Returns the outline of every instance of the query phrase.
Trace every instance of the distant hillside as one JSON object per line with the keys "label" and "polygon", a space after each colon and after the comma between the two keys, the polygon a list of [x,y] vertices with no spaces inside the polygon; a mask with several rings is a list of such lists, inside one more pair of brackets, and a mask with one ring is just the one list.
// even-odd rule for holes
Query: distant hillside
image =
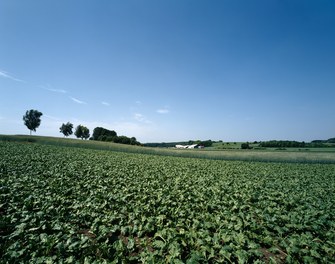
{"label": "distant hillside", "polygon": [[[331,138],[327,140],[314,140],[310,142],[286,140],[281,140],[259,141],[260,142],[255,141],[252,143],[247,142],[251,147],[270,148],[322,148],[333,147],[333,144],[335,144],[335,138]],[[214,147],[222,149],[232,148],[234,149],[241,148],[241,143],[238,144],[230,142],[224,143],[221,141],[218,142],[210,140],[203,141],[197,140],[189,140],[191,141],[172,142],[152,143],[148,143],[142,144],[147,147],[170,148],[174,147],[177,145],[188,145],[197,144],[202,145],[206,147]]]}
{"label": "distant hillside", "polygon": [[335,143],[335,138],[331,138],[327,140],[314,140],[310,143]]}
{"label": "distant hillside", "polygon": [[327,147],[331,146],[328,144],[333,143],[335,143],[334,138],[333,139],[323,140],[313,140],[313,141],[309,143],[302,141],[303,142],[296,141],[282,140],[278,140],[280,141],[275,140],[260,142],[259,146],[262,147],[283,148],[320,148]]}
{"label": "distant hillside", "polygon": [[188,141],[175,142],[171,142],[165,143],[166,142],[158,143],[147,143],[143,144],[144,146],[149,147],[156,147],[167,148],[174,147],[177,145],[188,145],[197,144],[201,145],[205,147],[211,147],[214,142],[211,140],[202,141],[198,140],[190,140]]}

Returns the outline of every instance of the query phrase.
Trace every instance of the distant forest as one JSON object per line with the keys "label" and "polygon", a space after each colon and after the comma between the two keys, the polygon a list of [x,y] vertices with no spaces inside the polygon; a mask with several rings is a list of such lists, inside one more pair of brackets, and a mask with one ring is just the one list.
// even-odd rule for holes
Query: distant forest
{"label": "distant forest", "polygon": [[327,140],[313,140],[313,141],[309,143],[303,142],[305,141],[300,142],[296,141],[291,141],[285,140],[287,141],[282,140],[278,141],[276,140],[261,142],[259,144],[260,147],[264,147],[285,148],[293,147],[302,148],[324,147],[328,147],[327,143],[335,143],[335,138],[331,138]]}
{"label": "distant forest", "polygon": [[335,138],[331,138],[327,140],[314,140],[310,143],[335,143]]}

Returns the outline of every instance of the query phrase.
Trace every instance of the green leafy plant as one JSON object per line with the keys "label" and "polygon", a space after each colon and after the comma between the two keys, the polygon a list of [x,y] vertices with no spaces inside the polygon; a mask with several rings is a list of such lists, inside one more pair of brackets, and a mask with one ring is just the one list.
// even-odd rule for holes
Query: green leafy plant
{"label": "green leafy plant", "polygon": [[5,263],[25,262],[38,263],[215,263],[330,263],[334,260],[335,248],[335,164],[307,164],[223,161],[136,154],[77,148],[10,142],[0,142],[0,259]]}

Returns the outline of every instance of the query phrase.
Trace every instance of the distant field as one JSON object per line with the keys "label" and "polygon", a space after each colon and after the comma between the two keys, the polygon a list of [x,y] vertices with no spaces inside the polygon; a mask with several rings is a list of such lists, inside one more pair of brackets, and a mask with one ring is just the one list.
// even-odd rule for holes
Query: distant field
{"label": "distant field", "polygon": [[230,143],[231,149],[218,149],[216,144],[215,146],[210,148],[190,150],[183,150],[171,148],[168,149],[134,146],[119,144],[108,142],[93,141],[63,138],[32,136],[14,136],[0,135],[0,141],[11,141],[26,142],[42,144],[72,147],[85,148],[133,153],[137,153],[158,155],[184,157],[190,157],[221,160],[242,160],[257,161],[280,162],[320,163],[335,163],[335,148],[307,149],[294,149],[296,148],[282,150],[270,149],[260,149],[242,150],[240,149],[241,143]]}
{"label": "distant field", "polygon": [[105,143],[33,137],[42,144],[29,142],[20,136],[21,142],[9,141],[0,141],[0,263],[333,263],[335,254],[335,164],[313,164],[217,160],[173,157],[92,149],[106,147]]}
{"label": "distant field", "polygon": [[[329,146],[325,147],[309,147],[301,148],[291,147],[277,148],[271,147],[273,148],[266,147],[268,148],[259,147],[259,143],[249,143],[250,147],[254,150],[263,151],[261,150],[272,151],[277,151],[304,152],[310,151],[313,152],[334,152],[335,154],[335,144],[333,143],[324,144]],[[222,142],[224,143],[219,142],[215,142],[212,147],[208,148],[208,150],[236,150],[241,149],[241,145],[246,142]]]}

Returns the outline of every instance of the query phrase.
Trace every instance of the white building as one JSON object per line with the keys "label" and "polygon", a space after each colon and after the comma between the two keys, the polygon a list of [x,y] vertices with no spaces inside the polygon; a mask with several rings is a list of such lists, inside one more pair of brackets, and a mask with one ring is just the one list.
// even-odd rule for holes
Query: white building
{"label": "white building", "polygon": [[175,147],[179,149],[193,149],[201,147],[197,144],[193,144],[191,145],[176,145]]}

